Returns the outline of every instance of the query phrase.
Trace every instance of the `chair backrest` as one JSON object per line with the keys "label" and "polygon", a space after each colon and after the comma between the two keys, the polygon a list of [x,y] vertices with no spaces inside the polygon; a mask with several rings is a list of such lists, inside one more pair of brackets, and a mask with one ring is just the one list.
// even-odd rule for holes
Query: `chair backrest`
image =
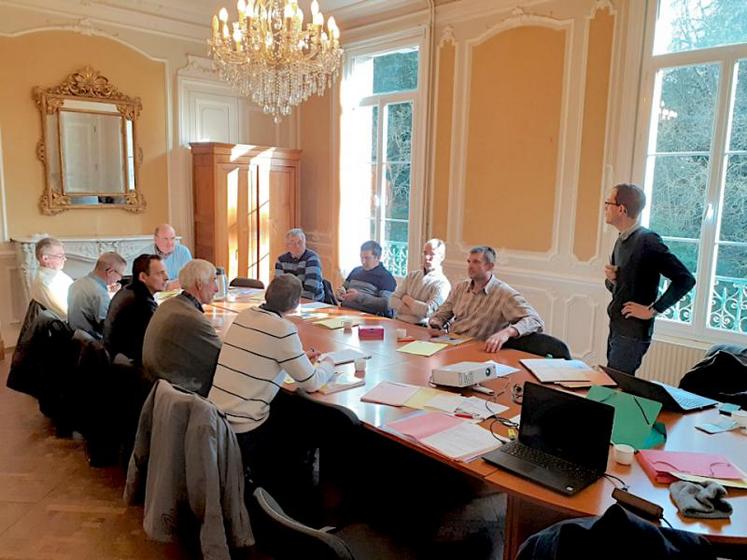
{"label": "chair backrest", "polygon": [[257,507],[252,518],[258,545],[262,550],[278,560],[289,559],[296,559],[302,557],[313,558],[317,560],[355,560],[351,550],[343,540],[332,534],[306,526],[289,517],[267,491],[259,487],[253,492]]}
{"label": "chair backrest", "polygon": [[324,297],[323,302],[332,305],[339,305],[339,301],[335,294],[331,284],[329,280],[323,278],[322,283],[323,283]]}
{"label": "chair backrest", "polygon": [[231,280],[229,285],[232,287],[240,287],[260,289],[264,289],[265,287],[264,283],[261,280],[244,277],[236,277]]}
{"label": "chair backrest", "polygon": [[522,337],[509,339],[503,348],[520,350],[541,356],[551,356],[554,358],[567,359],[571,359],[571,354],[569,348],[562,340],[545,333],[533,333]]}

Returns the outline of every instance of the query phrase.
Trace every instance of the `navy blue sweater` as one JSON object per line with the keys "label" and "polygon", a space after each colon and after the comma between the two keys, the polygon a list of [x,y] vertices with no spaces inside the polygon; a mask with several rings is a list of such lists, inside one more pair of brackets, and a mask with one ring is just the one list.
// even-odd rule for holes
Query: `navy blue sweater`
{"label": "navy blue sweater", "polygon": [[396,288],[396,282],[393,276],[380,262],[376,267],[367,271],[360,266],[355,268],[349,275],[344,283],[346,289],[355,288],[359,293],[355,299],[342,302],[343,306],[354,308],[362,311],[392,317],[392,311],[389,307],[389,299]]}

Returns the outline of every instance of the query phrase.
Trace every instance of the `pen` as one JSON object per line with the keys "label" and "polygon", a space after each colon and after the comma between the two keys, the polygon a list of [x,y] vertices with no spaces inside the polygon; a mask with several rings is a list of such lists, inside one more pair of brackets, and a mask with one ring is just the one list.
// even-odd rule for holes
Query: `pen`
{"label": "pen", "polygon": [[463,413],[455,413],[456,418],[457,417],[469,419],[474,420],[475,418],[475,416],[469,414]]}

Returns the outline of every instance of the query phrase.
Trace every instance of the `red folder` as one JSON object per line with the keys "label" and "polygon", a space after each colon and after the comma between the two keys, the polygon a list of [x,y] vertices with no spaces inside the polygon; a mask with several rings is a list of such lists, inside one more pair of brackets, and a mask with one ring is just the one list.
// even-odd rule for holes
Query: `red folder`
{"label": "red folder", "polygon": [[701,453],[668,451],[660,450],[642,450],[637,453],[638,462],[653,481],[661,483],[670,483],[678,480],[671,472],[681,472],[698,476],[726,479],[742,479],[743,476],[726,457],[720,455]]}

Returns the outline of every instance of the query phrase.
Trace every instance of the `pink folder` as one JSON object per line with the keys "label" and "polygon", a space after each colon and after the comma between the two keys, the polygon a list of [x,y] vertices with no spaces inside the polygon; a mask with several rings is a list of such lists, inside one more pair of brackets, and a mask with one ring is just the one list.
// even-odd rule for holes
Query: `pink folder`
{"label": "pink folder", "polygon": [[638,459],[640,464],[653,480],[657,482],[668,483],[678,479],[669,473],[678,472],[705,477],[727,479],[743,479],[742,473],[735,468],[728,458],[720,455],[702,453],[656,450],[641,450],[638,454]]}
{"label": "pink folder", "polygon": [[420,440],[464,422],[466,420],[442,413],[434,412],[418,412],[403,419],[392,422],[386,426],[402,434]]}

